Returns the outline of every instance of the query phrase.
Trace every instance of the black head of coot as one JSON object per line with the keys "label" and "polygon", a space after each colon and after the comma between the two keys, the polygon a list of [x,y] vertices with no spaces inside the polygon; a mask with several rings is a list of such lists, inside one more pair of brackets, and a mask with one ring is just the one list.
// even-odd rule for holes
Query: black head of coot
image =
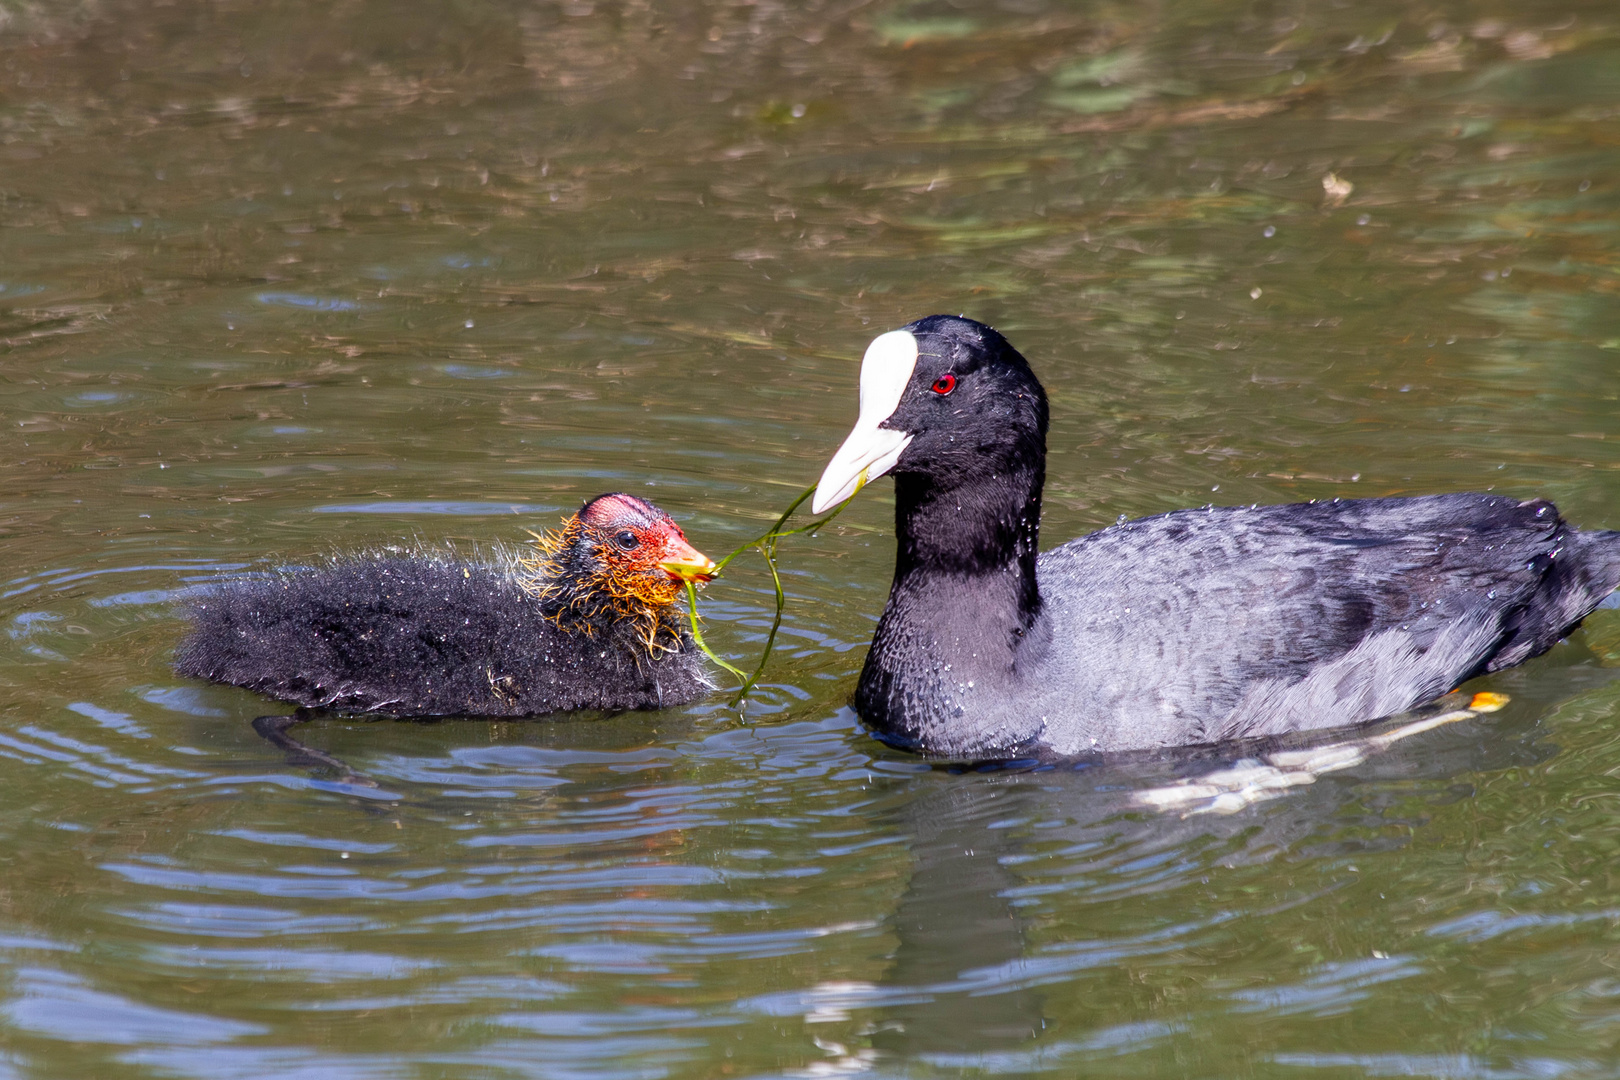
{"label": "black head of coot", "polygon": [[980,476],[1039,465],[1044,455],[1049,410],[1045,393],[1025,358],[996,330],[961,316],[933,315],[901,328],[917,338],[917,365],[896,410],[879,426],[907,432],[912,438],[892,472],[925,475],[939,485],[952,487]]}

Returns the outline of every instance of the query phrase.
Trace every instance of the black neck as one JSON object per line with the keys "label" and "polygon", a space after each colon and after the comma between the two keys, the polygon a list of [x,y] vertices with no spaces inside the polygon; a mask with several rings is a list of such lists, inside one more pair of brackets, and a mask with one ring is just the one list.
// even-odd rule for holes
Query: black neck
{"label": "black neck", "polygon": [[[1041,600],[1035,577],[1043,466],[1038,453],[1023,467],[980,475],[965,484],[941,485],[935,477],[912,473],[896,474],[897,563],[895,580],[857,688],[857,709],[879,736],[892,743],[965,758],[1013,757],[1040,728],[1041,717],[992,715],[982,706],[1002,701],[1029,649],[1042,649]],[[964,721],[964,690],[975,699],[971,719]]]}
{"label": "black neck", "polygon": [[1041,605],[1036,576],[1039,525],[1044,477],[1044,454],[1036,453],[1028,461],[988,475],[982,473],[957,484],[941,483],[937,477],[919,473],[896,473],[896,531],[897,535],[896,588],[925,587],[928,579],[946,575],[961,579],[1002,578],[1011,572],[1020,623],[1027,629],[1039,614]]}

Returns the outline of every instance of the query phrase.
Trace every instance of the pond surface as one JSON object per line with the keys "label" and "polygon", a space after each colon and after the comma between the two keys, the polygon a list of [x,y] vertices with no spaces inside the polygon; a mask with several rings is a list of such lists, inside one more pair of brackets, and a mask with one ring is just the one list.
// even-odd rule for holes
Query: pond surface
{"label": "pond surface", "polygon": [[[249,728],[265,700],[173,675],[177,596],[222,574],[405,541],[519,542],[605,489],[654,498],[713,556],[747,539],[816,476],[854,418],[856,362],[872,335],[937,310],[991,321],[1029,356],[1054,400],[1044,542],[1178,506],[1477,489],[1553,497],[1577,524],[1620,528],[1620,13],[1611,1],[1111,2],[509,3],[480,0],[102,3],[0,7],[0,1077],[672,1077],[981,1075],[1595,1077],[1620,1071],[1620,612],[1604,611],[1544,658],[1467,687],[1509,694],[1507,708],[1416,735],[1356,766],[1227,815],[1150,812],[1130,795],[1186,773],[1177,765],[970,773],[928,767],[869,738],[847,705],[892,569],[890,485],[875,484],[829,530],[785,543],[786,641],[742,718],[721,697],[684,711],[524,722],[319,722],[301,732],[376,786],[294,767]],[[704,600],[710,640],[740,664],[758,655],[772,602],[768,576],[745,558]]]}

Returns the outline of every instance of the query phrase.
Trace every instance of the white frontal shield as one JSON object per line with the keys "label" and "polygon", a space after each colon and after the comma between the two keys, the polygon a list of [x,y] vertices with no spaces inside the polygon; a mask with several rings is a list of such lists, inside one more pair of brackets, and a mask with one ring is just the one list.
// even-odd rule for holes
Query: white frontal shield
{"label": "white frontal shield", "polygon": [[897,330],[880,335],[871,342],[864,356],[860,375],[859,414],[855,426],[826,467],[812,500],[812,512],[818,514],[854,496],[865,484],[892,469],[913,437],[908,433],[878,426],[895,412],[914,371],[918,355],[918,341],[909,331]]}

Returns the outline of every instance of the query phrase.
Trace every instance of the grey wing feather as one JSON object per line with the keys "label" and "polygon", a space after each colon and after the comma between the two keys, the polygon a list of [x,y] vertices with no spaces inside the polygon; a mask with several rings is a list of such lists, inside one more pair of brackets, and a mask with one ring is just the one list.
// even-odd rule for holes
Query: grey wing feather
{"label": "grey wing feather", "polygon": [[[1437,696],[1478,671],[1518,662],[1551,646],[1620,581],[1620,546],[1612,533],[1578,533],[1564,524],[1549,504],[1467,493],[1423,498],[1179,511],[1103,530],[1044,554],[1038,564],[1043,597],[1051,597],[1053,632],[1045,658],[1053,683],[1085,687],[1069,707],[1046,700],[1048,739],[1068,752],[1185,743],[1348,724],[1388,715]],[[1581,545],[1583,558],[1559,560],[1560,552]],[[1603,557],[1591,558],[1592,545],[1604,545]]]}

